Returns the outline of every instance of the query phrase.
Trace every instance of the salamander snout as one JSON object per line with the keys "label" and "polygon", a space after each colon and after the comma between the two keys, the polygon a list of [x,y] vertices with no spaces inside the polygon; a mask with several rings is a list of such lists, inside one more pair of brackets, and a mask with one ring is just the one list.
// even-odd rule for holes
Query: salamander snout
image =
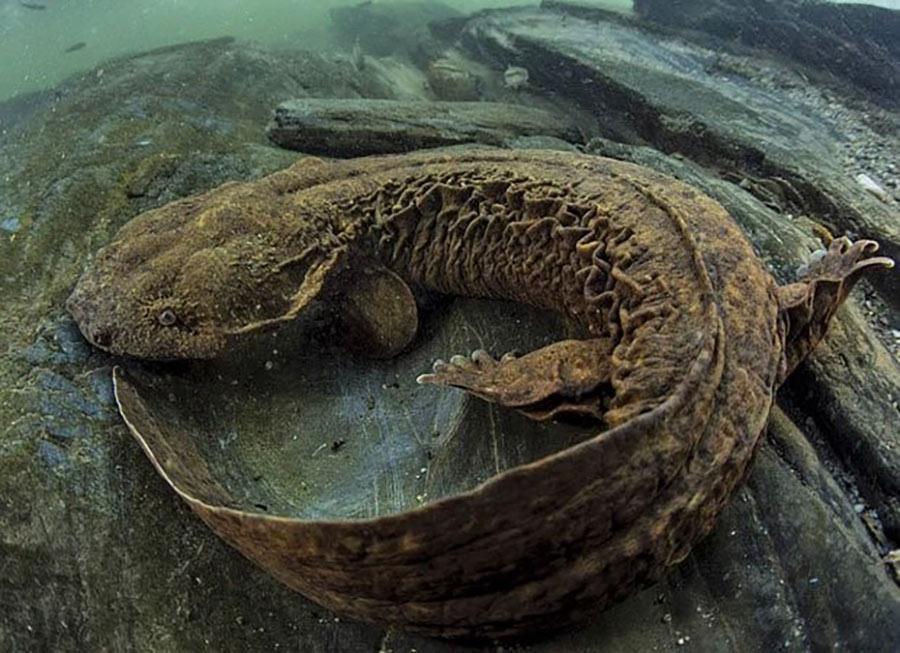
{"label": "salamander snout", "polygon": [[66,308],[75,320],[85,338],[95,346],[108,351],[113,345],[115,333],[115,329],[103,320],[104,310],[96,300],[90,298],[84,290],[84,283],[79,283],[66,301]]}

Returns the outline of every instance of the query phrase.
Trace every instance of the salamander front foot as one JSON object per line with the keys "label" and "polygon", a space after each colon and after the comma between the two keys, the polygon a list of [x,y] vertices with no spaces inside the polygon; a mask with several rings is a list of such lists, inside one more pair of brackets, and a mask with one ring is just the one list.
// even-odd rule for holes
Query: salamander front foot
{"label": "salamander front foot", "polygon": [[604,397],[609,396],[609,344],[603,339],[561,341],[519,357],[513,352],[505,353],[498,361],[483,350],[476,350],[469,356],[455,355],[447,362],[440,360],[435,361],[432,372],[418,377],[417,382],[424,385],[440,385],[457,387],[488,401],[517,410],[534,419],[544,420],[565,413],[602,419]]}

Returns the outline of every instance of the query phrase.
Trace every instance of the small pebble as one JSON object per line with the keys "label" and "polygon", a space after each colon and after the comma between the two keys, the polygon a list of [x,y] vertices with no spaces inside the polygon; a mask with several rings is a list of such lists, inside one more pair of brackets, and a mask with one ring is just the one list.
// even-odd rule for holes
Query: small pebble
{"label": "small pebble", "polygon": [[856,175],[855,180],[868,192],[883,202],[887,203],[889,200],[887,193],[881,186],[868,175],[864,173]]}
{"label": "small pebble", "polygon": [[21,221],[17,218],[6,218],[0,222],[0,229],[7,232],[12,233],[17,233],[21,227]]}

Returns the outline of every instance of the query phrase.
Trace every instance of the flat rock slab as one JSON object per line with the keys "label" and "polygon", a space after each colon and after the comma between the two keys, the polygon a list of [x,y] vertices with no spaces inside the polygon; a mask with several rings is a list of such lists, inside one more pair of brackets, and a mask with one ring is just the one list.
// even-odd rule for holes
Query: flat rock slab
{"label": "flat rock slab", "polygon": [[805,2],[793,0],[766,0],[750,3],[740,0],[635,0],[635,10],[649,19],[670,25],[704,31],[720,39],[723,46],[730,47],[736,44],[762,49],[792,59],[821,74],[823,78],[836,78],[865,91],[881,102],[896,105],[900,100],[900,11],[861,4],[835,4],[828,2]]}
{"label": "flat rock slab", "polygon": [[566,116],[520,105],[489,102],[426,102],[361,99],[298,99],[279,104],[267,129],[268,139],[278,146],[308,153],[336,157],[349,157],[383,153],[399,153],[422,149],[471,143],[499,146],[519,137],[547,136],[574,142],[581,141],[581,132]]}

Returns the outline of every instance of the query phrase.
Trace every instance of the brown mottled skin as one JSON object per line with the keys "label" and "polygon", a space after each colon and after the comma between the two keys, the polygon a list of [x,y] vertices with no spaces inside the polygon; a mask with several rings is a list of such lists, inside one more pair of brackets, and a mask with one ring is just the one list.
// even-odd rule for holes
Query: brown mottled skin
{"label": "brown mottled skin", "polygon": [[147,212],[125,226],[80,281],[67,304],[88,339],[113,353],[159,359],[225,355],[235,340],[294,318],[315,298],[332,303],[373,355],[392,355],[409,343],[417,316],[408,281],[451,294],[509,299],[562,311],[585,326],[592,338],[559,342],[519,358],[494,359],[483,352],[438,363],[419,382],[454,385],[539,419],[572,412],[595,418],[602,427],[593,438],[549,457],[499,474],[474,490],[399,514],[361,521],[304,521],[244,511],[215,481],[185,434],[164,431],[137,389],[117,372],[117,394],[124,417],[162,475],[216,532],[287,584],[343,614],[436,635],[497,637],[564,626],[657,580],[704,536],[744,476],[765,427],[776,387],[822,336],[829,320],[864,267],[891,263],[871,256],[877,244],[838,239],[803,282],[779,288],[726,211],[706,195],[667,176],[624,162],[566,153],[485,151],[422,153],[330,163],[310,159],[258,181],[232,184]]}

